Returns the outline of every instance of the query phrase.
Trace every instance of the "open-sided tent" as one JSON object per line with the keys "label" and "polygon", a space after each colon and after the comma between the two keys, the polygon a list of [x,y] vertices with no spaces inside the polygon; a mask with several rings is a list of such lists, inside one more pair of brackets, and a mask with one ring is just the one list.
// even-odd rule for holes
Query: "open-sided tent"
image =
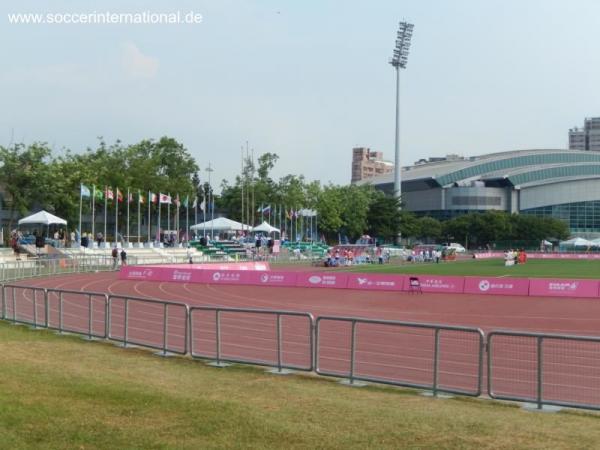
{"label": "open-sided tent", "polygon": [[560,247],[596,247],[599,245],[598,244],[580,237],[578,237],[565,241],[560,242]]}
{"label": "open-sided tent", "polygon": [[265,221],[263,223],[257,226],[252,228],[252,232],[257,233],[255,232],[260,232],[269,234],[274,232],[276,233],[280,233],[279,229],[270,225],[270,224]]}
{"label": "open-sided tent", "polygon": [[20,225],[29,224],[33,224],[54,225],[52,224],[61,225],[66,225],[67,221],[43,210],[24,218],[19,220],[18,223]]}
{"label": "open-sided tent", "polygon": [[219,232],[238,231],[248,231],[252,230],[252,227],[223,217],[220,217],[213,220],[193,225],[189,229],[197,231],[202,231],[205,229],[208,231],[214,230]]}

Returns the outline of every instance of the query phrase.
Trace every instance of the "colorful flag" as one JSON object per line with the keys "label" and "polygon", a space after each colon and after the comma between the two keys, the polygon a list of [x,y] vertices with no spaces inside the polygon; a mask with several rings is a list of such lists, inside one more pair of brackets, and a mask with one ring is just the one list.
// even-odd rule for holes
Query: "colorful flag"
{"label": "colorful flag", "polygon": [[145,199],[143,195],[138,191],[138,202],[139,204],[143,204],[145,203]]}
{"label": "colorful flag", "polygon": [[123,202],[123,194],[117,187],[116,193],[117,191],[117,196],[118,202]]}
{"label": "colorful flag", "polygon": [[172,202],[171,200],[171,196],[165,194],[159,193],[159,203],[163,204],[164,203],[171,204]]}
{"label": "colorful flag", "polygon": [[260,213],[264,210],[263,209],[262,203],[261,205],[257,210],[257,211],[255,212]]}
{"label": "colorful flag", "polygon": [[186,196],[182,203],[182,205],[186,208],[188,208],[189,200],[189,196]]}
{"label": "colorful flag", "polygon": [[192,207],[195,208],[197,208],[198,205],[197,201],[197,197],[195,197],[194,200]]}
{"label": "colorful flag", "polygon": [[107,199],[110,200],[114,200],[114,194],[112,190],[111,189],[107,187],[106,190],[105,194]]}
{"label": "colorful flag", "polygon": [[128,193],[128,203],[134,202],[133,201],[133,195],[132,193]]}
{"label": "colorful flag", "polygon": [[150,202],[152,203],[156,203],[158,202],[158,198],[157,194],[150,192]]}
{"label": "colorful flag", "polygon": [[286,210],[285,213],[285,217],[289,220],[291,220],[293,212],[291,211],[293,210]]}
{"label": "colorful flag", "polygon": [[200,207],[201,211],[205,211],[206,204],[204,199],[200,205]]}
{"label": "colorful flag", "polygon": [[262,209],[262,213],[265,214],[270,215],[271,210],[271,206],[269,204],[268,206]]}
{"label": "colorful flag", "polygon": [[103,200],[104,198],[104,193],[100,190],[96,190],[94,185],[95,196],[96,200]]}
{"label": "colorful flag", "polygon": [[90,189],[86,186],[82,184],[80,184],[80,193],[81,197],[85,197],[88,198],[91,196]]}
{"label": "colorful flag", "polygon": [[174,201],[174,204],[178,207],[179,207],[181,202],[180,201],[178,193]]}

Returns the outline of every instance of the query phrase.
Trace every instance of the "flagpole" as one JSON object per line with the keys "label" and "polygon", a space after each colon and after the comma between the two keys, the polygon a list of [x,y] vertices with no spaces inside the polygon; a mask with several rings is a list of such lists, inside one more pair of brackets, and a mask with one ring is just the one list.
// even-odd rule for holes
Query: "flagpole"
{"label": "flagpole", "polygon": [[186,243],[189,243],[189,196],[187,196],[186,201],[187,199],[186,206]]}
{"label": "flagpole", "polygon": [[82,214],[82,185],[80,182],[80,199],[79,218],[79,232],[81,233]]}
{"label": "flagpole", "polygon": [[138,190],[138,235],[138,245],[141,241],[141,204],[140,199],[141,201],[140,191]]}
{"label": "flagpole", "polygon": [[[92,207],[92,243],[95,238],[95,185],[93,185]],[[80,237],[82,234],[80,229],[80,231]]]}
{"label": "flagpole", "polygon": [[107,195],[108,189],[105,185],[105,198],[104,217],[104,239],[106,243],[107,235]]}
{"label": "flagpole", "polygon": [[243,147],[242,145],[241,152],[241,205],[241,213],[242,233],[243,236],[244,232],[244,215],[245,217],[244,210],[244,184],[245,180],[244,171],[244,152]]}
{"label": "flagpole", "polygon": [[197,190],[196,190],[194,198],[195,198],[194,205],[194,215],[195,221],[194,219],[194,224],[195,226],[198,222],[198,217],[197,210],[198,204],[197,202],[198,198],[197,194]]}
{"label": "flagpole", "polygon": [[151,191],[148,191],[148,199],[147,203],[148,211],[147,231],[148,235],[148,243],[150,247],[151,237],[151,206],[152,202],[151,195]]}
{"label": "flagpole", "polygon": [[160,247],[161,238],[160,240],[161,217],[161,201],[160,196],[162,195],[159,191],[158,198],[158,224],[157,237],[157,241],[159,244]]}
{"label": "flagpole", "polygon": [[[165,231],[170,231],[171,226],[170,219],[170,202],[171,201],[167,202],[167,230]],[[170,200],[171,193],[168,194],[169,200]],[[160,198],[159,201],[160,203]]]}
{"label": "flagpole", "polygon": [[118,213],[119,193],[119,189],[117,186],[116,191],[116,198],[114,198],[115,204],[115,247],[117,246],[118,242]]}
{"label": "flagpole", "polygon": [[127,243],[129,247],[130,235],[130,196],[130,190],[128,187],[127,192]]}
{"label": "flagpole", "polygon": [[206,197],[206,193],[203,188],[203,209],[202,207],[203,213],[203,238],[206,238]]}

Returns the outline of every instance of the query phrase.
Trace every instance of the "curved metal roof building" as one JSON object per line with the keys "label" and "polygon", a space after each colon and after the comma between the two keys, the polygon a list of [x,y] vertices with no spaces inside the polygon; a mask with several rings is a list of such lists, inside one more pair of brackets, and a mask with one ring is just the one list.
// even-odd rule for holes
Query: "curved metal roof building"
{"label": "curved metal roof building", "polygon": [[[421,162],[409,167],[402,168],[402,196],[405,208],[421,215],[428,215],[443,219],[466,213],[493,209],[516,213],[550,216],[566,221],[573,233],[594,236],[600,235],[600,152],[568,150],[550,150],[540,149],[511,151],[466,158],[449,158],[441,161]],[[393,173],[379,177],[365,180],[358,183],[370,183],[387,192],[393,192]]]}

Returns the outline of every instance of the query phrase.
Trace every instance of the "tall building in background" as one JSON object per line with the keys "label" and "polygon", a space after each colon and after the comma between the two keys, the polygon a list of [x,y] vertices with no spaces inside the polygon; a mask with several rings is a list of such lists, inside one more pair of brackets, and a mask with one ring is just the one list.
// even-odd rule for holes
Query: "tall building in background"
{"label": "tall building in background", "polygon": [[569,130],[569,149],[573,150],[594,151],[600,151],[600,117],[594,118],[586,118],[584,122],[584,127],[580,128],[576,127]]}
{"label": "tall building in background", "polygon": [[387,174],[394,172],[394,164],[391,162],[383,160],[383,153],[371,151],[370,148],[360,147],[353,149],[352,170],[351,183],[370,178]]}

